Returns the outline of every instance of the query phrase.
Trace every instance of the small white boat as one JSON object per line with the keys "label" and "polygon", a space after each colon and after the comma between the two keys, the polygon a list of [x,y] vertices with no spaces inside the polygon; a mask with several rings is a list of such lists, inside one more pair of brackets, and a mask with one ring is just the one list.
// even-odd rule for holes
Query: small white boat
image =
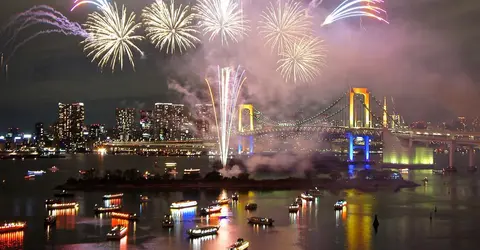
{"label": "small white boat", "polygon": [[313,201],[314,199],[314,198],[309,192],[305,192],[301,194],[301,198],[307,201]]}
{"label": "small white boat", "polygon": [[288,209],[290,213],[294,213],[298,212],[298,211],[300,207],[297,203],[294,203],[290,205]]}
{"label": "small white boat", "polygon": [[187,230],[187,234],[192,238],[200,237],[210,235],[214,235],[218,233],[219,227],[220,226],[208,226],[198,227],[198,226],[195,228]]}
{"label": "small white boat", "polygon": [[345,200],[338,200],[334,205],[334,209],[337,210],[342,210],[345,206],[346,208],[347,202]]}
{"label": "small white boat", "polygon": [[107,234],[107,239],[112,240],[117,240],[121,239],[125,236],[126,236],[128,228],[122,225],[118,225],[114,227],[113,227],[111,231],[108,233]]}
{"label": "small white boat", "polygon": [[243,250],[248,249],[249,245],[249,242],[243,239],[244,238],[239,238],[235,243],[228,247],[228,250]]}
{"label": "small white boat", "polygon": [[260,225],[264,225],[271,226],[273,225],[274,220],[270,218],[256,217],[251,217],[247,219],[250,224]]}

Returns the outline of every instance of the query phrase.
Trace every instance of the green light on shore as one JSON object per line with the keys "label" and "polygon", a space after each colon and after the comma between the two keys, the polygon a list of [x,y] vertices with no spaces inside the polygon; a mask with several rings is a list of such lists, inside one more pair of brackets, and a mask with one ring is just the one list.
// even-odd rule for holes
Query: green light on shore
{"label": "green light on shore", "polygon": [[389,164],[406,164],[404,165],[413,164],[421,164],[430,165],[434,163],[433,158],[433,149],[425,147],[416,147],[411,149],[407,148],[400,147],[393,150],[388,150],[391,152],[383,152],[383,162]]}

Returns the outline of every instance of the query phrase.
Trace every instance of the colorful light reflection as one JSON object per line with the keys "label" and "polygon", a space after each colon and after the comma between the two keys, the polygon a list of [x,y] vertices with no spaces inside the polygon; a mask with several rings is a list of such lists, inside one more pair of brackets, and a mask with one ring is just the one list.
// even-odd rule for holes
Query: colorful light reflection
{"label": "colorful light reflection", "polygon": [[18,232],[14,232],[4,233],[0,234],[0,249],[23,249],[24,232],[22,231],[16,231]]}
{"label": "colorful light reflection", "polygon": [[49,211],[49,215],[54,216],[56,216],[56,228],[59,229],[63,229],[74,230],[76,225],[76,216],[78,212],[78,208],[71,208],[69,209],[61,209],[51,210]]}

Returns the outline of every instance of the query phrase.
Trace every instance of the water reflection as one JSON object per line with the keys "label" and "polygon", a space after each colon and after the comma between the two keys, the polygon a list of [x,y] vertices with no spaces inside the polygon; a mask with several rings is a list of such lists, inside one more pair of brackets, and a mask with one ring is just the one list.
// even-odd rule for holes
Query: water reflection
{"label": "water reflection", "polygon": [[191,239],[190,240],[191,243],[193,248],[191,249],[196,250],[201,250],[202,248],[202,244],[206,241],[215,240],[213,239],[217,238],[217,235],[208,235],[210,236],[205,236],[197,238]]}
{"label": "water reflection", "polygon": [[61,229],[74,230],[76,225],[76,216],[78,213],[78,208],[72,208],[68,209],[63,209],[49,210],[49,215],[54,216],[56,216],[56,227],[57,229]]}
{"label": "water reflection", "polygon": [[347,205],[349,213],[347,222],[346,226],[347,244],[349,250],[370,250],[371,248],[372,219],[371,208],[371,199],[369,202],[366,194],[361,196],[360,204],[354,204],[350,203]]}
{"label": "water reflection", "polygon": [[14,232],[4,233],[0,234],[0,249],[23,249],[24,232],[22,231],[17,231],[19,232]]}

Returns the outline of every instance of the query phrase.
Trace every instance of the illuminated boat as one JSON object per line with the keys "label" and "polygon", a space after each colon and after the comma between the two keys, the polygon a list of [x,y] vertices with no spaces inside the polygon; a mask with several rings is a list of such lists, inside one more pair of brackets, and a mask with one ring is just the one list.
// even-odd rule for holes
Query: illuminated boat
{"label": "illuminated boat", "polygon": [[174,221],[172,215],[168,214],[166,215],[165,215],[163,220],[162,221],[162,227],[166,228],[170,228],[174,226]]}
{"label": "illuminated boat", "polygon": [[229,204],[230,200],[229,198],[221,198],[223,199],[216,200],[211,203],[214,204],[221,205],[225,205]]}
{"label": "illuminated boat", "polygon": [[115,199],[119,199],[123,197],[123,193],[119,193],[117,194],[111,194],[105,195],[103,196],[103,200]]}
{"label": "illuminated boat", "polygon": [[66,190],[62,190],[62,192],[54,194],[55,197],[74,197],[74,194],[72,193],[67,192]]}
{"label": "illuminated boat", "polygon": [[218,233],[219,227],[220,226],[208,226],[198,227],[198,226],[195,228],[187,230],[187,234],[192,238],[201,237],[209,235],[214,235]]}
{"label": "illuminated boat", "polygon": [[234,201],[238,201],[239,197],[240,196],[236,193],[235,192],[232,196],[232,200]]}
{"label": "illuminated boat", "polygon": [[248,249],[249,245],[249,242],[243,239],[244,238],[239,238],[235,243],[228,247],[228,250],[243,250]]}
{"label": "illuminated boat", "polygon": [[128,228],[122,225],[118,225],[114,227],[113,227],[109,233],[107,233],[107,239],[110,240],[117,240],[121,239],[125,236],[126,236]]}
{"label": "illuminated boat", "polygon": [[25,174],[24,179],[29,180],[35,180],[35,175],[26,175]]}
{"label": "illuminated boat", "polygon": [[150,200],[148,196],[140,195],[140,198],[141,202],[149,202]]}
{"label": "illuminated boat", "polygon": [[301,197],[297,197],[295,201],[295,203],[299,204],[297,205],[302,205],[303,202]]}
{"label": "illuminated boat", "polygon": [[301,194],[301,198],[308,201],[313,201],[314,199],[314,198],[310,193],[306,192],[305,192]]}
{"label": "illuminated boat", "polygon": [[257,208],[257,204],[255,203],[248,203],[245,207],[246,210],[256,210]]}
{"label": "illuminated boat", "polygon": [[52,167],[48,169],[48,170],[52,172],[56,172],[59,171],[59,170],[60,169],[55,166]]}
{"label": "illuminated boat", "polygon": [[162,221],[162,227],[166,228],[170,228],[174,226],[174,221],[172,215],[168,214],[166,214],[165,216],[164,214],[164,219]]}
{"label": "illuminated boat", "polygon": [[46,173],[45,171],[41,170],[36,171],[28,170],[27,173],[27,175],[33,175],[38,176],[42,175]]}
{"label": "illuminated boat", "polygon": [[179,209],[184,208],[193,207],[197,206],[197,201],[185,200],[181,200],[176,202],[175,202],[171,204],[170,208],[173,209]]}
{"label": "illuminated boat", "polygon": [[48,210],[63,209],[76,208],[80,205],[76,202],[66,202],[51,200],[47,200],[46,202],[46,206]]}
{"label": "illuminated boat", "polygon": [[345,207],[347,204],[348,203],[344,200],[338,200],[334,205],[334,209],[337,210],[342,210],[344,206]]}
{"label": "illuminated boat", "polygon": [[26,227],[26,223],[24,222],[11,222],[9,223],[5,223],[2,225],[0,225],[0,233],[5,233],[19,231],[24,230]]}
{"label": "illuminated boat", "polygon": [[121,209],[121,206],[119,205],[112,205],[103,207],[95,205],[94,212],[97,213],[106,213],[113,212],[117,211]]}
{"label": "illuminated boat", "polygon": [[114,218],[123,219],[133,221],[138,221],[139,217],[134,213],[115,212],[114,212],[112,212],[111,216]]}
{"label": "illuminated boat", "polygon": [[222,208],[221,206],[217,205],[211,205],[206,208],[202,208],[200,212],[203,215],[207,215],[215,213],[217,213],[221,212]]}
{"label": "illuminated boat", "polygon": [[44,223],[45,226],[54,226],[56,222],[56,217],[54,216],[49,216],[45,218]]}
{"label": "illuminated boat", "polygon": [[248,223],[256,225],[263,225],[272,226],[274,221],[274,220],[270,218],[256,217],[251,217],[247,219],[248,221]]}
{"label": "illuminated boat", "polygon": [[298,211],[300,207],[297,203],[294,203],[290,205],[288,209],[290,213],[294,213],[298,212]]}
{"label": "illuminated boat", "polygon": [[316,187],[313,189],[311,189],[307,192],[310,194],[314,196],[319,196],[323,195],[323,192]]}

